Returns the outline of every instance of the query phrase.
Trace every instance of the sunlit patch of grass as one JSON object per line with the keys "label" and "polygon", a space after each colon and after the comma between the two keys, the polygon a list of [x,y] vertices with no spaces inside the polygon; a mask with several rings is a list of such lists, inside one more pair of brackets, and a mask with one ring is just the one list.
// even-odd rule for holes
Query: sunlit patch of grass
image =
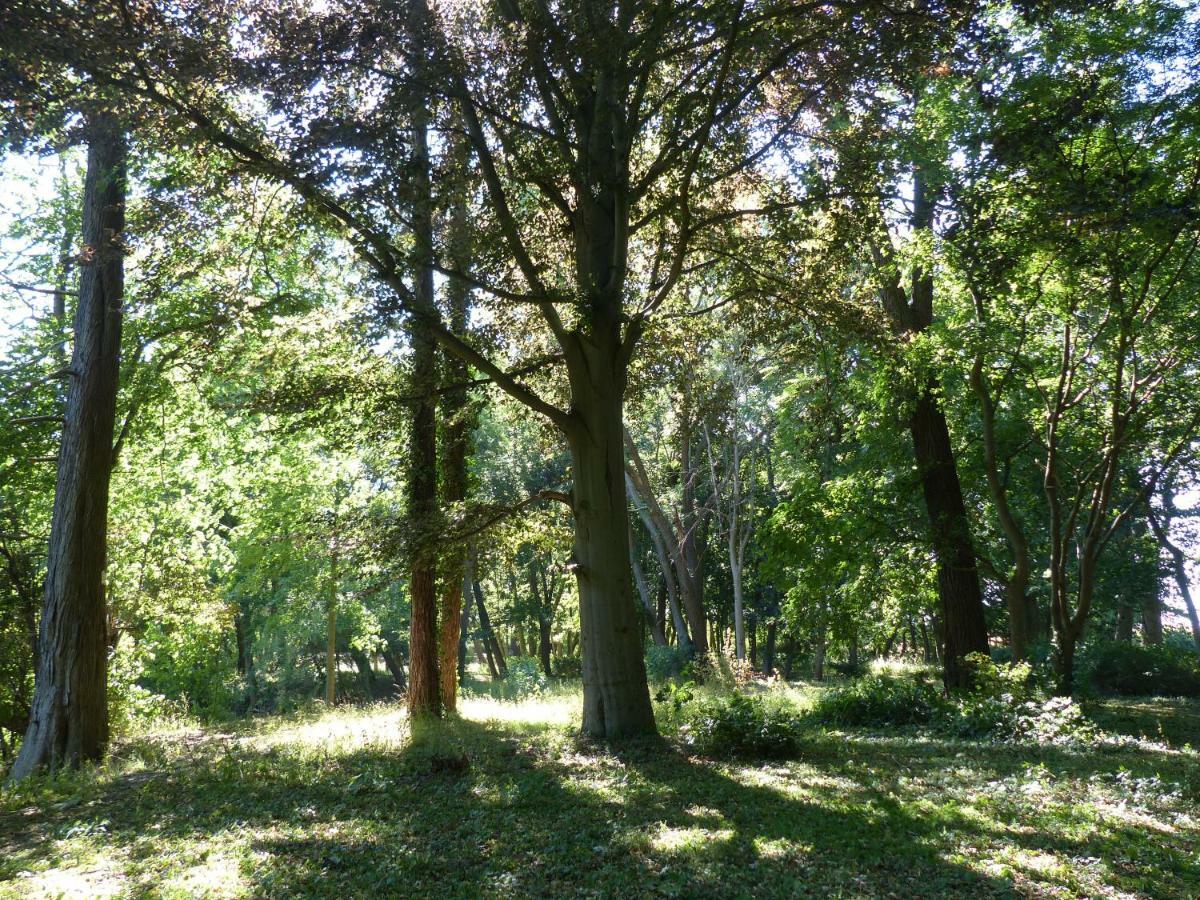
{"label": "sunlit patch of grass", "polygon": [[504,727],[514,727],[543,729],[548,728],[578,728],[580,714],[580,695],[576,689],[547,692],[518,702],[496,699],[488,696],[470,695],[459,699],[459,711],[463,718]]}

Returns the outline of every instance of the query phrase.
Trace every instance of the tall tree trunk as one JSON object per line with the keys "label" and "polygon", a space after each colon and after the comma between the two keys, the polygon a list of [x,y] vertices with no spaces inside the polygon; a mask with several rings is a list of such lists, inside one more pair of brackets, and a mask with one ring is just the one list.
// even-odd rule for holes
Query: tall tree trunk
{"label": "tall tree trunk", "polygon": [[592,736],[606,739],[656,732],[645,671],[640,625],[633,596],[626,495],[624,433],[622,418],[625,377],[620,368],[619,326],[614,322],[594,337],[579,335],[568,360],[576,425],[568,433],[572,464],[572,506],[575,519],[573,565],[578,587],[582,648],[584,700],[582,731]]}
{"label": "tall tree trunk", "polygon": [[[436,405],[437,371],[437,346],[426,322],[414,318],[411,329],[412,355],[412,418],[408,462],[408,513],[413,534],[410,565],[410,666],[408,699],[410,717],[440,717],[442,706],[438,659],[437,549],[435,531],[438,487]],[[413,289],[419,309],[434,310],[432,198],[431,194],[426,110],[419,106],[413,113],[414,194],[413,229],[417,260]]]}
{"label": "tall tree trunk", "polygon": [[775,657],[775,651],[777,635],[777,621],[773,619],[768,623],[764,659],[763,673],[766,678],[770,678],[774,675]]}
{"label": "tall tree trunk", "polygon": [[731,535],[730,540],[730,557],[733,592],[733,607],[732,611],[734,628],[735,644],[735,658],[743,661],[746,657],[746,636],[743,595],[740,563],[735,559],[734,540]]}
{"label": "tall tree trunk", "polygon": [[[987,653],[988,645],[982,594],[967,514],[946,418],[938,402],[939,384],[932,374],[918,388],[909,427],[930,526],[938,573],[939,605],[945,651],[943,655],[944,678],[947,689],[965,688],[970,677],[969,668],[963,664],[964,657],[973,652]],[[913,268],[910,289],[906,292],[900,281],[899,270],[893,259],[877,251],[876,262],[886,280],[880,295],[896,335],[909,336],[927,331],[933,322],[933,274],[919,265]],[[913,175],[913,229],[924,231],[932,230],[935,203],[924,174],[918,166]]]}
{"label": "tall tree trunk", "polygon": [[636,553],[631,553],[631,564],[635,585],[645,610],[647,626],[656,645],[666,646],[667,641],[658,620],[644,572]]}
{"label": "tall tree trunk", "polygon": [[1192,595],[1190,581],[1187,570],[1186,557],[1182,549],[1171,540],[1168,531],[1170,520],[1169,516],[1174,509],[1174,496],[1169,490],[1164,497],[1164,504],[1167,508],[1168,517],[1165,524],[1159,520],[1152,508],[1149,517],[1150,526],[1158,542],[1171,556],[1171,571],[1178,590],[1184,602],[1190,625],[1194,643],[1198,654],[1200,654],[1200,615]]}
{"label": "tall tree trunk", "polygon": [[59,459],[39,641],[39,661],[29,727],[9,777],[16,781],[42,768],[54,770],[101,758],[108,742],[107,681],[107,613],[103,581],[107,544],[107,515],[119,373],[124,282],[122,234],[124,228],[126,185],[126,139],[120,127],[109,117],[97,116],[89,124],[89,149],[84,198],[82,271],[75,320],[70,384]]}
{"label": "tall tree trunk", "polygon": [[692,461],[694,431],[691,426],[691,416],[686,412],[681,416],[680,436],[681,515],[679,520],[680,530],[679,552],[683,563],[679,576],[683,604],[693,639],[693,649],[698,656],[703,657],[709,652],[703,591],[704,586],[701,568],[699,531],[700,524],[695,497],[695,485],[697,471]]}
{"label": "tall tree trunk", "polygon": [[1147,591],[1143,598],[1141,611],[1142,615],[1142,634],[1144,643],[1148,645],[1161,645],[1163,641],[1162,607],[1157,592]]}
{"label": "tall tree trunk", "polygon": [[823,621],[818,627],[814,650],[813,665],[813,677],[815,681],[822,681],[824,674],[824,667],[827,643],[827,626]]}
{"label": "tall tree trunk", "polygon": [[950,688],[964,688],[971,674],[962,661],[970,653],[988,653],[988,644],[980,584],[966,510],[947,424],[936,398],[934,385],[930,382],[918,398],[910,426],[923,494],[931,525],[938,572],[939,604],[943,626],[945,683]]}
{"label": "tall tree trunk", "polygon": [[404,670],[403,659],[404,655],[401,643],[393,633],[384,633],[384,638],[386,649],[383,655],[385,664],[391,674],[397,690],[403,692],[407,692],[407,678]]}
{"label": "tall tree trunk", "polygon": [[[467,463],[475,414],[469,404],[467,382],[469,375],[468,365],[459,357],[448,352],[445,356],[445,369],[448,386],[443,402],[443,497],[448,507],[453,509],[466,502],[468,491]],[[465,645],[465,634],[462,624],[465,557],[466,547],[455,545],[446,550],[443,562],[444,581],[439,661],[442,703],[446,710],[455,712],[462,650]],[[467,204],[469,147],[465,139],[456,139],[451,151],[452,177],[457,178],[449,218],[446,243],[450,258],[456,270],[465,272],[470,269],[471,246]],[[449,276],[445,288],[450,331],[464,338],[468,331],[471,287],[462,277]]]}
{"label": "tall tree trunk", "polygon": [[507,678],[507,666],[500,642],[492,627],[489,614],[488,614],[481,585],[477,577],[472,580],[473,594],[476,602],[481,630],[485,644],[489,649],[492,664],[497,678]]}
{"label": "tall tree trunk", "polygon": [[[331,557],[331,564],[326,615],[326,670],[325,705],[332,707],[336,702],[337,676],[337,575],[338,556],[335,544]],[[336,530],[336,517],[333,523]]]}
{"label": "tall tree trunk", "polygon": [[460,616],[459,644],[458,651],[458,675],[460,684],[464,681],[466,674],[466,658],[470,633],[471,609],[473,605],[469,602],[470,592],[470,585],[472,574],[470,570],[470,551],[469,547],[464,555],[464,564],[463,577],[461,581],[461,590],[463,598],[469,598],[463,604]]}
{"label": "tall tree trunk", "polygon": [[1123,643],[1131,643],[1133,638],[1134,618],[1134,608],[1127,598],[1122,595],[1117,598],[1117,614],[1115,628],[1113,637],[1115,641]]}
{"label": "tall tree trunk", "polygon": [[325,702],[327,706],[333,706],[336,702],[337,670],[336,629],[337,614],[336,607],[332,601],[327,605],[326,627],[325,682]]}

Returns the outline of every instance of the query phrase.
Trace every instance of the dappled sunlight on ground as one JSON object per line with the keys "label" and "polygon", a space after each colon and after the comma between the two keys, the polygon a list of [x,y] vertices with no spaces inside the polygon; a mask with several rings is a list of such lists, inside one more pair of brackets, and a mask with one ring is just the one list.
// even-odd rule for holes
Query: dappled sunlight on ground
{"label": "dappled sunlight on ground", "polygon": [[[1160,897],[1185,896],[1200,883],[1200,829],[1191,771],[1200,765],[1195,750],[1137,745],[1094,751],[975,743],[918,732],[812,731],[794,761],[719,761],[688,756],[673,740],[634,742],[615,749],[578,739],[579,691],[557,688],[520,702],[467,695],[457,718],[411,730],[403,709],[393,704],[305,712],[206,729],[181,728],[130,738],[101,770],[26,785],[0,798],[0,897],[205,896],[510,896],[533,895],[782,896]],[[807,703],[814,689],[761,685],[787,702]],[[1175,718],[1191,715],[1193,708],[1167,704]]]}

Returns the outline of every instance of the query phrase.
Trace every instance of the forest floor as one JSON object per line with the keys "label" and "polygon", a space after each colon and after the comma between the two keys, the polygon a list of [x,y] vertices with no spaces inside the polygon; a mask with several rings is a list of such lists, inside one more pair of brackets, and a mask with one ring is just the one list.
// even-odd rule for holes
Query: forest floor
{"label": "forest floor", "polygon": [[1149,738],[1119,750],[1081,751],[948,740],[923,732],[813,731],[797,761],[719,762],[688,756],[671,739],[608,750],[573,736],[580,696],[572,689],[519,703],[468,698],[461,717],[413,738],[398,707],[383,705],[260,719],[224,728],[165,730],[126,740],[104,767],[87,773],[27,784],[0,797],[0,897],[470,896],[1041,897],[1200,897],[1200,751],[1200,702],[1158,700],[1107,702],[1100,711],[1104,728]]}

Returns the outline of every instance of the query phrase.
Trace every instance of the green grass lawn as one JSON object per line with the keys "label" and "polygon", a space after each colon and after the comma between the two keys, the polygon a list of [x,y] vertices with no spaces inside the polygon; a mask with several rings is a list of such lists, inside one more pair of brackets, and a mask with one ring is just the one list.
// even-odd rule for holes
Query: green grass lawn
{"label": "green grass lawn", "polygon": [[461,718],[414,737],[396,706],[379,706],[250,722],[227,729],[162,731],[126,741],[102,770],[11,790],[0,799],[0,896],[399,896],[1094,897],[1200,897],[1200,752],[1200,704],[1175,701],[1110,702],[1100,712],[1106,728],[1152,737],[1126,749],[1078,751],[945,740],[926,733],[812,732],[799,759],[787,763],[721,762],[689,757],[671,740],[607,750],[573,736],[579,696],[565,692],[522,704],[468,699]]}

